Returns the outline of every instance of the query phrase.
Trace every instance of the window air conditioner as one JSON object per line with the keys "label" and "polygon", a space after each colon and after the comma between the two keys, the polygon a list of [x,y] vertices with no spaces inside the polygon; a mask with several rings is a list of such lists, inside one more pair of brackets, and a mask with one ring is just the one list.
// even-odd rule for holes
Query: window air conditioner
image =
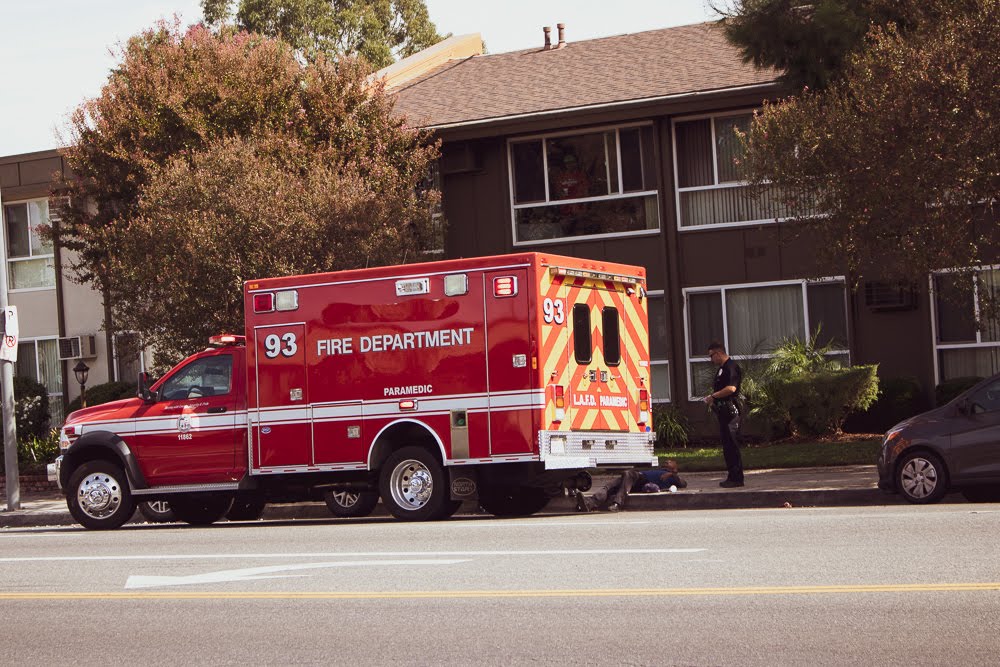
{"label": "window air conditioner", "polygon": [[58,338],[59,360],[66,360],[82,358],[93,358],[97,356],[96,338],[95,335],[83,335]]}
{"label": "window air conditioner", "polygon": [[865,304],[873,311],[886,311],[909,310],[916,308],[916,291],[912,286],[900,283],[892,283],[869,281],[864,284]]}

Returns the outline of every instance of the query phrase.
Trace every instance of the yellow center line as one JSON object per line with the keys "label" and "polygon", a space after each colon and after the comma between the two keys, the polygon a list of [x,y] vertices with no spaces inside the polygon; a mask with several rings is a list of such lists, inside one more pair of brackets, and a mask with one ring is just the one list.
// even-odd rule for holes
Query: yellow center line
{"label": "yellow center line", "polygon": [[564,597],[575,598],[624,596],[667,597],[827,594],[1000,591],[1000,582],[979,583],[883,584],[861,585],[792,586],[697,588],[601,589],[505,590],[408,591],[300,592],[289,591],[269,592],[152,591],[138,592],[0,592],[0,600],[184,600],[207,599],[217,600],[234,599],[320,599],[343,600],[389,599],[525,598],[547,598]]}

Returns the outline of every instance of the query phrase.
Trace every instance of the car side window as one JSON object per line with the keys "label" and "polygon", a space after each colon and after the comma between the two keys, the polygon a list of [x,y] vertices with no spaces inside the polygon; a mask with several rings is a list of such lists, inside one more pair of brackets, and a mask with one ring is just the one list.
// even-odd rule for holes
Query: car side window
{"label": "car side window", "polygon": [[970,402],[973,413],[982,413],[1000,411],[1000,379],[992,382],[978,391],[971,397]]}
{"label": "car side window", "polygon": [[225,354],[195,360],[183,367],[168,380],[164,384],[160,391],[161,397],[165,400],[184,400],[209,396],[219,396],[228,394],[231,390],[232,355]]}

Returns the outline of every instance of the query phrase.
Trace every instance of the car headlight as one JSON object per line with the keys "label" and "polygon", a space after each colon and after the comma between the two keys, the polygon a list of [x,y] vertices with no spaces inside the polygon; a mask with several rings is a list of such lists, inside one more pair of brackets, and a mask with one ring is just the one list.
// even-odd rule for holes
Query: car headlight
{"label": "car headlight", "polygon": [[883,448],[891,444],[895,440],[900,437],[900,435],[904,429],[904,427],[897,427],[890,430],[886,433],[882,443]]}

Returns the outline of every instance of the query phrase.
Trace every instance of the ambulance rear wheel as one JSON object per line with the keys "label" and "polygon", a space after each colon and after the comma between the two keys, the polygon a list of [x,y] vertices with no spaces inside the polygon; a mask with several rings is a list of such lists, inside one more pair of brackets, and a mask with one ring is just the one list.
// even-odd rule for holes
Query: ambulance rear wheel
{"label": "ambulance rear wheel", "polygon": [[125,473],[120,466],[106,460],[93,460],[80,465],[70,477],[67,489],[68,509],[75,520],[87,529],[100,530],[114,529],[118,528],[131,518],[136,508],[136,502],[130,491]]}
{"label": "ambulance rear wheel", "polygon": [[361,491],[341,489],[335,489],[324,494],[324,499],[329,510],[334,516],[348,518],[368,517],[375,508],[379,499],[379,493],[372,491]]}
{"label": "ambulance rear wheel", "polygon": [[209,525],[223,518],[233,505],[233,497],[227,495],[205,494],[192,495],[188,496],[178,496],[171,499],[171,506],[176,516],[182,521],[192,525],[201,526]]}
{"label": "ambulance rear wheel", "polygon": [[413,521],[431,520],[440,517],[449,499],[449,489],[443,467],[428,450],[418,447],[412,446],[401,449],[389,456],[381,471],[379,488],[382,500],[389,512],[398,519]]}
{"label": "ambulance rear wheel", "polygon": [[492,486],[481,489],[479,498],[481,507],[487,512],[499,517],[526,516],[539,512],[547,505],[550,499],[544,489],[533,487],[503,486]]}

